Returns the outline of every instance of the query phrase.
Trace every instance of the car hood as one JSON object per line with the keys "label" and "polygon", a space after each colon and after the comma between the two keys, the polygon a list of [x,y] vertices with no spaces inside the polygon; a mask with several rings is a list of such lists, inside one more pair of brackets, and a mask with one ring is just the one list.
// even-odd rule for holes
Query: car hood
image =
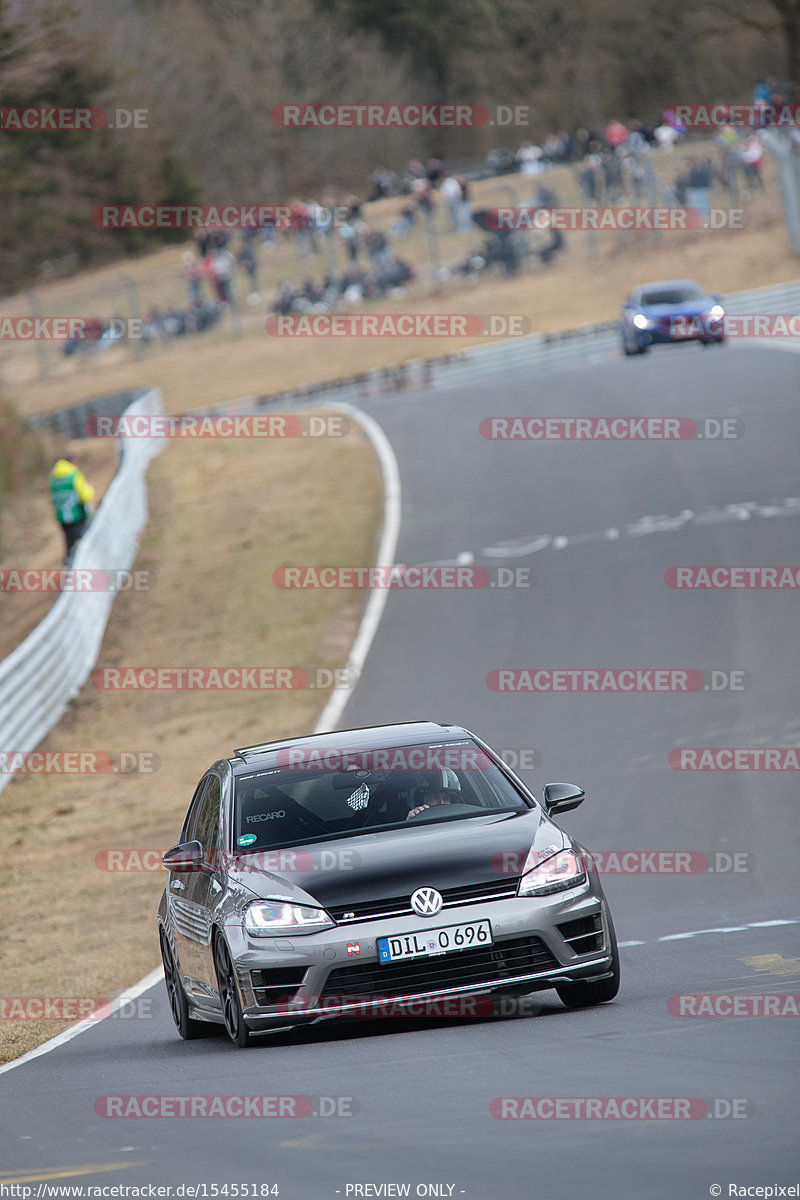
{"label": "car hood", "polygon": [[708,312],[711,307],[717,303],[712,297],[708,296],[702,299],[690,300],[677,303],[665,304],[644,304],[639,308],[642,314],[652,319],[677,315],[696,316]]}
{"label": "car hood", "polygon": [[323,907],[367,902],[408,895],[418,887],[431,886],[441,889],[491,882],[519,876],[529,849],[560,851],[568,842],[567,836],[538,809],[522,814],[489,816],[426,826],[382,831],[298,848],[238,856],[228,871],[229,878],[262,898],[278,897],[300,903],[315,902]]}

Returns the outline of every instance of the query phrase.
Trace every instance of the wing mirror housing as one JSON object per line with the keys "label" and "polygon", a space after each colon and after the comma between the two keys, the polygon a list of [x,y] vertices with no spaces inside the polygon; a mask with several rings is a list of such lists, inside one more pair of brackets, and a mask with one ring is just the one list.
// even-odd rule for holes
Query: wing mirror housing
{"label": "wing mirror housing", "polygon": [[545,785],[543,792],[544,805],[548,815],[570,811],[580,805],[585,798],[585,791],[578,786],[570,783],[555,782]]}
{"label": "wing mirror housing", "polygon": [[201,871],[203,862],[203,846],[198,840],[179,844],[166,851],[162,856],[162,865],[170,871],[189,872]]}

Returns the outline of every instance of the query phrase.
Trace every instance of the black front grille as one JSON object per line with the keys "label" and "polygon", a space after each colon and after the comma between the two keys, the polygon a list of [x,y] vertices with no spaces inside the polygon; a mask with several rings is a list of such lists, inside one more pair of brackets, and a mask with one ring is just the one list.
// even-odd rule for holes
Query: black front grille
{"label": "black front grille", "polygon": [[303,980],[307,968],[285,968],[270,970],[251,970],[250,974],[252,986],[256,1002],[260,1007],[271,1007],[287,1003],[293,999]]}
{"label": "black front grille", "polygon": [[465,986],[485,984],[559,968],[558,963],[539,937],[525,937],[499,942],[490,947],[386,964],[358,964],[331,970],[321,995],[396,997]]}
{"label": "black front grille", "polygon": [[[327,906],[327,911],[338,924],[347,924],[390,917],[415,915],[410,903],[410,893],[382,900]],[[443,908],[515,897],[517,892],[518,878],[505,877],[499,880],[440,890],[443,897]]]}
{"label": "black front grille", "polygon": [[585,954],[601,950],[603,941],[601,914],[597,913],[592,915],[576,919],[558,926],[559,931],[576,954]]}

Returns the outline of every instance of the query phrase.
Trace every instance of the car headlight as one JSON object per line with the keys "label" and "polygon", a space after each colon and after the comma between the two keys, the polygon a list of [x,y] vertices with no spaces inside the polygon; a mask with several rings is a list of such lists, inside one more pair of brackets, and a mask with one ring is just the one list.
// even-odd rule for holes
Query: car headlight
{"label": "car headlight", "polygon": [[708,310],[708,316],[717,319],[724,317],[725,311],[721,305],[715,304]]}
{"label": "car headlight", "polygon": [[633,318],[633,323],[636,328],[641,330],[645,330],[653,328],[653,322],[642,313],[636,313]]}
{"label": "car headlight", "polygon": [[[526,861],[518,890],[518,895],[531,895],[544,896],[579,886],[586,882],[587,876],[585,864],[580,856],[571,850],[559,851],[543,861],[538,861],[538,853],[531,850]],[[531,863],[537,864],[532,869],[528,869]]]}
{"label": "car headlight", "polygon": [[243,922],[245,930],[252,936],[276,936],[317,932],[334,927],[334,922],[323,909],[296,905],[276,900],[267,900],[251,903],[246,910]]}

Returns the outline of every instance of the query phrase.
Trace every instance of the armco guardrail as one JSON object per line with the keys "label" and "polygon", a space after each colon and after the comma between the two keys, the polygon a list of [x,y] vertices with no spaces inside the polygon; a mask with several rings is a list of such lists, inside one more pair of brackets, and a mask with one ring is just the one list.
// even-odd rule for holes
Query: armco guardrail
{"label": "armco guardrail", "polygon": [[[84,592],[63,592],[34,631],[0,664],[0,750],[30,752],[59,719],[70,700],[79,692],[97,659],[114,597],[111,591]],[[139,536],[147,518],[146,465],[164,444],[158,439],[123,439],[120,466],[74,556],[72,567],[108,571],[129,570],[135,558]],[[125,410],[133,415],[161,412],[162,406],[159,388],[144,393]],[[0,792],[13,776],[0,772]]]}
{"label": "armco guardrail", "polygon": [[[567,331],[509,339],[428,360],[413,360],[338,380],[317,383],[282,392],[231,401],[196,411],[206,413],[245,413],[265,408],[317,404],[335,400],[359,403],[378,395],[469,384],[481,378],[575,363],[619,348],[618,323],[610,321]],[[0,749],[31,750],[56,721],[89,674],[99,650],[113,597],[108,593],[62,595],[37,629],[0,665]],[[160,445],[152,439],[123,440],[123,463],[88,533],[82,540],[74,565],[129,568],[135,555],[136,540],[146,517],[144,468]],[[728,294],[724,305],[731,314],[757,313],[788,314],[800,312],[800,279],[785,284]],[[127,409],[130,413],[160,411],[160,392],[149,391]],[[0,792],[9,778],[0,774]],[[79,406],[81,419],[92,413]]]}
{"label": "armco guardrail", "polygon": [[[617,319],[569,330],[545,334],[540,333],[495,341],[436,358],[407,360],[386,368],[378,368],[350,377],[300,386],[291,390],[240,399],[199,410],[205,413],[245,413],[269,407],[283,407],[340,401],[358,404],[380,395],[469,384],[481,378],[575,363],[592,356],[612,353],[620,349],[619,325]],[[728,294],[724,297],[725,308],[732,315],[749,313],[794,314],[800,312],[800,279],[783,284]]]}
{"label": "armco guardrail", "polygon": [[86,423],[88,418],[100,415],[109,416],[118,416],[127,410],[135,401],[148,394],[148,389],[131,389],[112,393],[107,393],[82,402],[76,405],[38,414],[28,419],[24,424],[29,428],[45,428],[70,439],[86,437]]}

